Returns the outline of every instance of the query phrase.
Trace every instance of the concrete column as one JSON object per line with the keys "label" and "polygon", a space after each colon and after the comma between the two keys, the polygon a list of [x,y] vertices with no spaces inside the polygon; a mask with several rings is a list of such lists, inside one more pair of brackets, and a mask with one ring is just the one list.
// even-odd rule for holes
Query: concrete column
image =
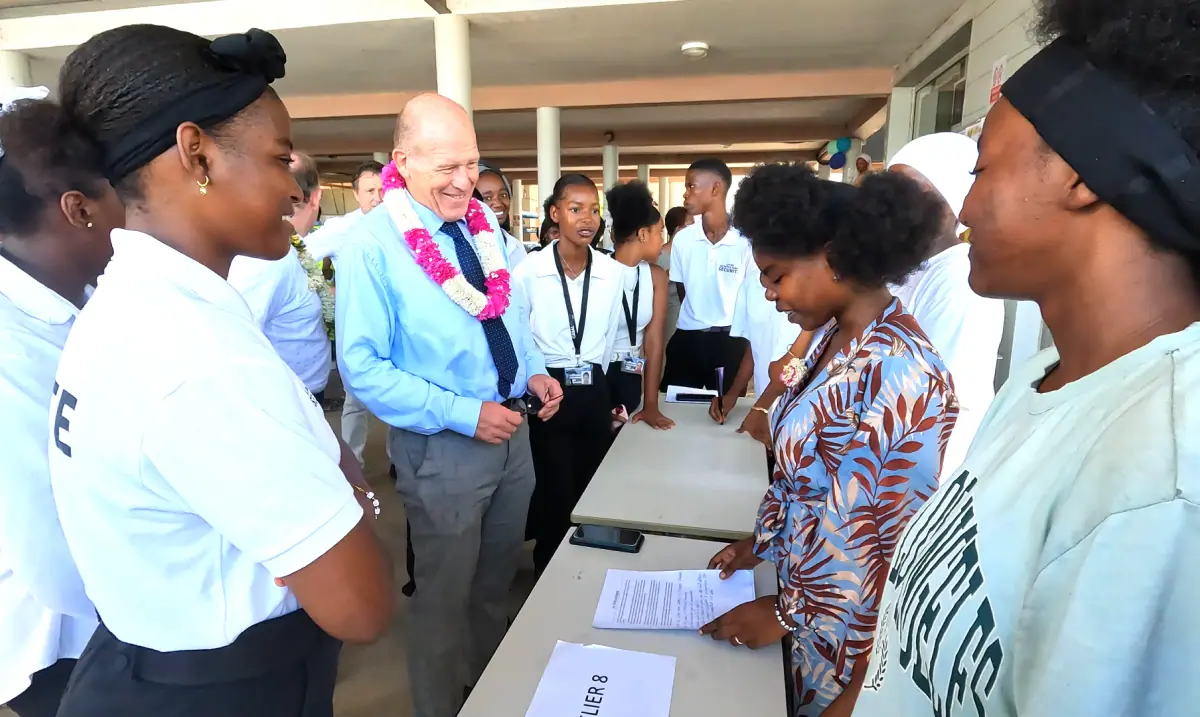
{"label": "concrete column", "polygon": [[536,112],[537,122],[537,139],[538,193],[542,201],[549,196],[561,173],[560,128],[560,109],[556,107],[539,107]]}
{"label": "concrete column", "polygon": [[524,242],[525,240],[523,228],[524,224],[522,214],[524,210],[524,200],[523,202],[524,191],[523,180],[517,179],[511,182],[511,202],[509,212],[511,233],[520,241]]}
{"label": "concrete column", "polygon": [[435,53],[437,84],[438,93],[457,102],[467,110],[470,115],[473,111],[471,98],[472,78],[468,20],[464,15],[447,14],[435,16]]}
{"label": "concrete column", "polygon": [[910,87],[899,87],[893,89],[889,98],[887,110],[887,122],[885,132],[885,163],[889,161],[899,150],[913,139],[913,116],[915,101],[915,89]]}
{"label": "concrete column", "polygon": [[616,185],[619,181],[619,147],[613,143],[608,143],[603,148],[603,186],[600,191],[606,191]]}
{"label": "concrete column", "polygon": [[637,168],[637,177],[640,182],[649,186],[650,180],[650,166],[647,164],[640,164]]}
{"label": "concrete column", "polygon": [[817,175],[820,179],[829,180],[831,175],[831,167],[827,164],[819,164],[818,166]]}
{"label": "concrete column", "polygon": [[670,179],[667,177],[660,177],[658,180],[658,202],[659,208],[664,215],[668,210],[672,208],[671,201],[671,190]]}
{"label": "concrete column", "polygon": [[862,152],[863,144],[862,140],[854,138],[851,141],[851,147],[846,153],[846,165],[842,172],[842,181],[845,183],[853,183],[858,177],[858,172],[856,166],[856,158]]}
{"label": "concrete column", "polygon": [[0,87],[28,87],[32,85],[31,71],[29,59],[25,54],[14,51],[0,51]]}
{"label": "concrete column", "polygon": [[382,164],[386,165],[391,162],[391,155],[386,152],[373,152],[373,160]]}

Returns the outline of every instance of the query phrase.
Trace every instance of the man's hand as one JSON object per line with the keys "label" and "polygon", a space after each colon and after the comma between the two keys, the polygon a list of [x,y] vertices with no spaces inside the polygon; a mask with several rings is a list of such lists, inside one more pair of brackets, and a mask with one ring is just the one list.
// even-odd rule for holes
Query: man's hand
{"label": "man's hand", "polygon": [[508,409],[498,403],[489,401],[483,403],[475,433],[475,438],[490,444],[499,445],[510,439],[523,422],[521,414]]}
{"label": "man's hand", "polygon": [[760,410],[752,409],[742,423],[737,432],[747,434],[764,445],[768,451],[773,451],[773,442],[770,434],[769,421],[768,415]]}
{"label": "man's hand", "polygon": [[764,561],[754,553],[754,538],[746,538],[729,545],[712,557],[708,566],[708,570],[721,570],[720,576],[722,580],[729,579],[737,570],[751,569]]}
{"label": "man's hand", "polygon": [[549,420],[559,411],[563,397],[563,390],[559,382],[549,375],[540,374],[530,377],[528,383],[529,391],[540,398],[543,402],[543,406],[537,415],[543,421]]}
{"label": "man's hand", "polygon": [[720,424],[724,424],[727,416],[732,411],[736,404],[738,397],[728,393],[724,398],[714,396],[711,402],[709,412],[710,417]]}
{"label": "man's hand", "polygon": [[673,420],[661,413],[657,406],[649,406],[634,414],[631,420],[632,423],[636,423],[643,422],[655,429],[662,430],[667,430],[672,428],[676,425]]}
{"label": "man's hand", "polygon": [[778,642],[788,633],[775,617],[776,597],[766,596],[737,607],[701,628],[701,634],[712,636],[714,640],[728,641],[735,646],[746,646],[752,649],[758,649]]}

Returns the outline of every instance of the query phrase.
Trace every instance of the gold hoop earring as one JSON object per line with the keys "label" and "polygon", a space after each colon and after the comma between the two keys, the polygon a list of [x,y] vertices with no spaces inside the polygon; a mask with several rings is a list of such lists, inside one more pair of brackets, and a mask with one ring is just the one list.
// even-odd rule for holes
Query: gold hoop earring
{"label": "gold hoop earring", "polygon": [[197,182],[199,187],[199,191],[202,196],[206,196],[208,192],[208,187],[210,183],[210,178],[206,175],[203,182]]}

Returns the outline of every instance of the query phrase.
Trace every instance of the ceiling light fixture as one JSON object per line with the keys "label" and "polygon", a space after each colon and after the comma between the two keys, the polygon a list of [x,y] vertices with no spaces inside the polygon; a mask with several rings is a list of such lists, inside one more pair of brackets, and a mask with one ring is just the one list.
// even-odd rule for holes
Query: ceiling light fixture
{"label": "ceiling light fixture", "polygon": [[704,58],[708,55],[710,47],[707,42],[693,41],[691,42],[685,42],[681,47],[681,53],[686,57],[693,59],[700,59]]}

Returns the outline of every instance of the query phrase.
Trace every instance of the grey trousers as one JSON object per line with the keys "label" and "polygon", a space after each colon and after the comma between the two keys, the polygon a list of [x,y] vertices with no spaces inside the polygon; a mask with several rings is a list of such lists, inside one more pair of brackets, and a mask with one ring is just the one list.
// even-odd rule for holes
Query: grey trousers
{"label": "grey trousers", "polygon": [[365,406],[347,391],[343,407],[341,426],[342,439],[351,449],[361,467],[365,468],[364,451],[368,439],[370,415]]}
{"label": "grey trousers", "polygon": [[405,505],[415,557],[416,592],[411,600],[408,636],[408,663],[416,717],[455,717],[463,704],[464,686],[474,686],[507,630],[507,602],[523,542],[528,509],[535,482],[527,423],[506,444],[494,446],[448,431],[426,437],[392,427],[388,437],[397,474],[397,490]]}

